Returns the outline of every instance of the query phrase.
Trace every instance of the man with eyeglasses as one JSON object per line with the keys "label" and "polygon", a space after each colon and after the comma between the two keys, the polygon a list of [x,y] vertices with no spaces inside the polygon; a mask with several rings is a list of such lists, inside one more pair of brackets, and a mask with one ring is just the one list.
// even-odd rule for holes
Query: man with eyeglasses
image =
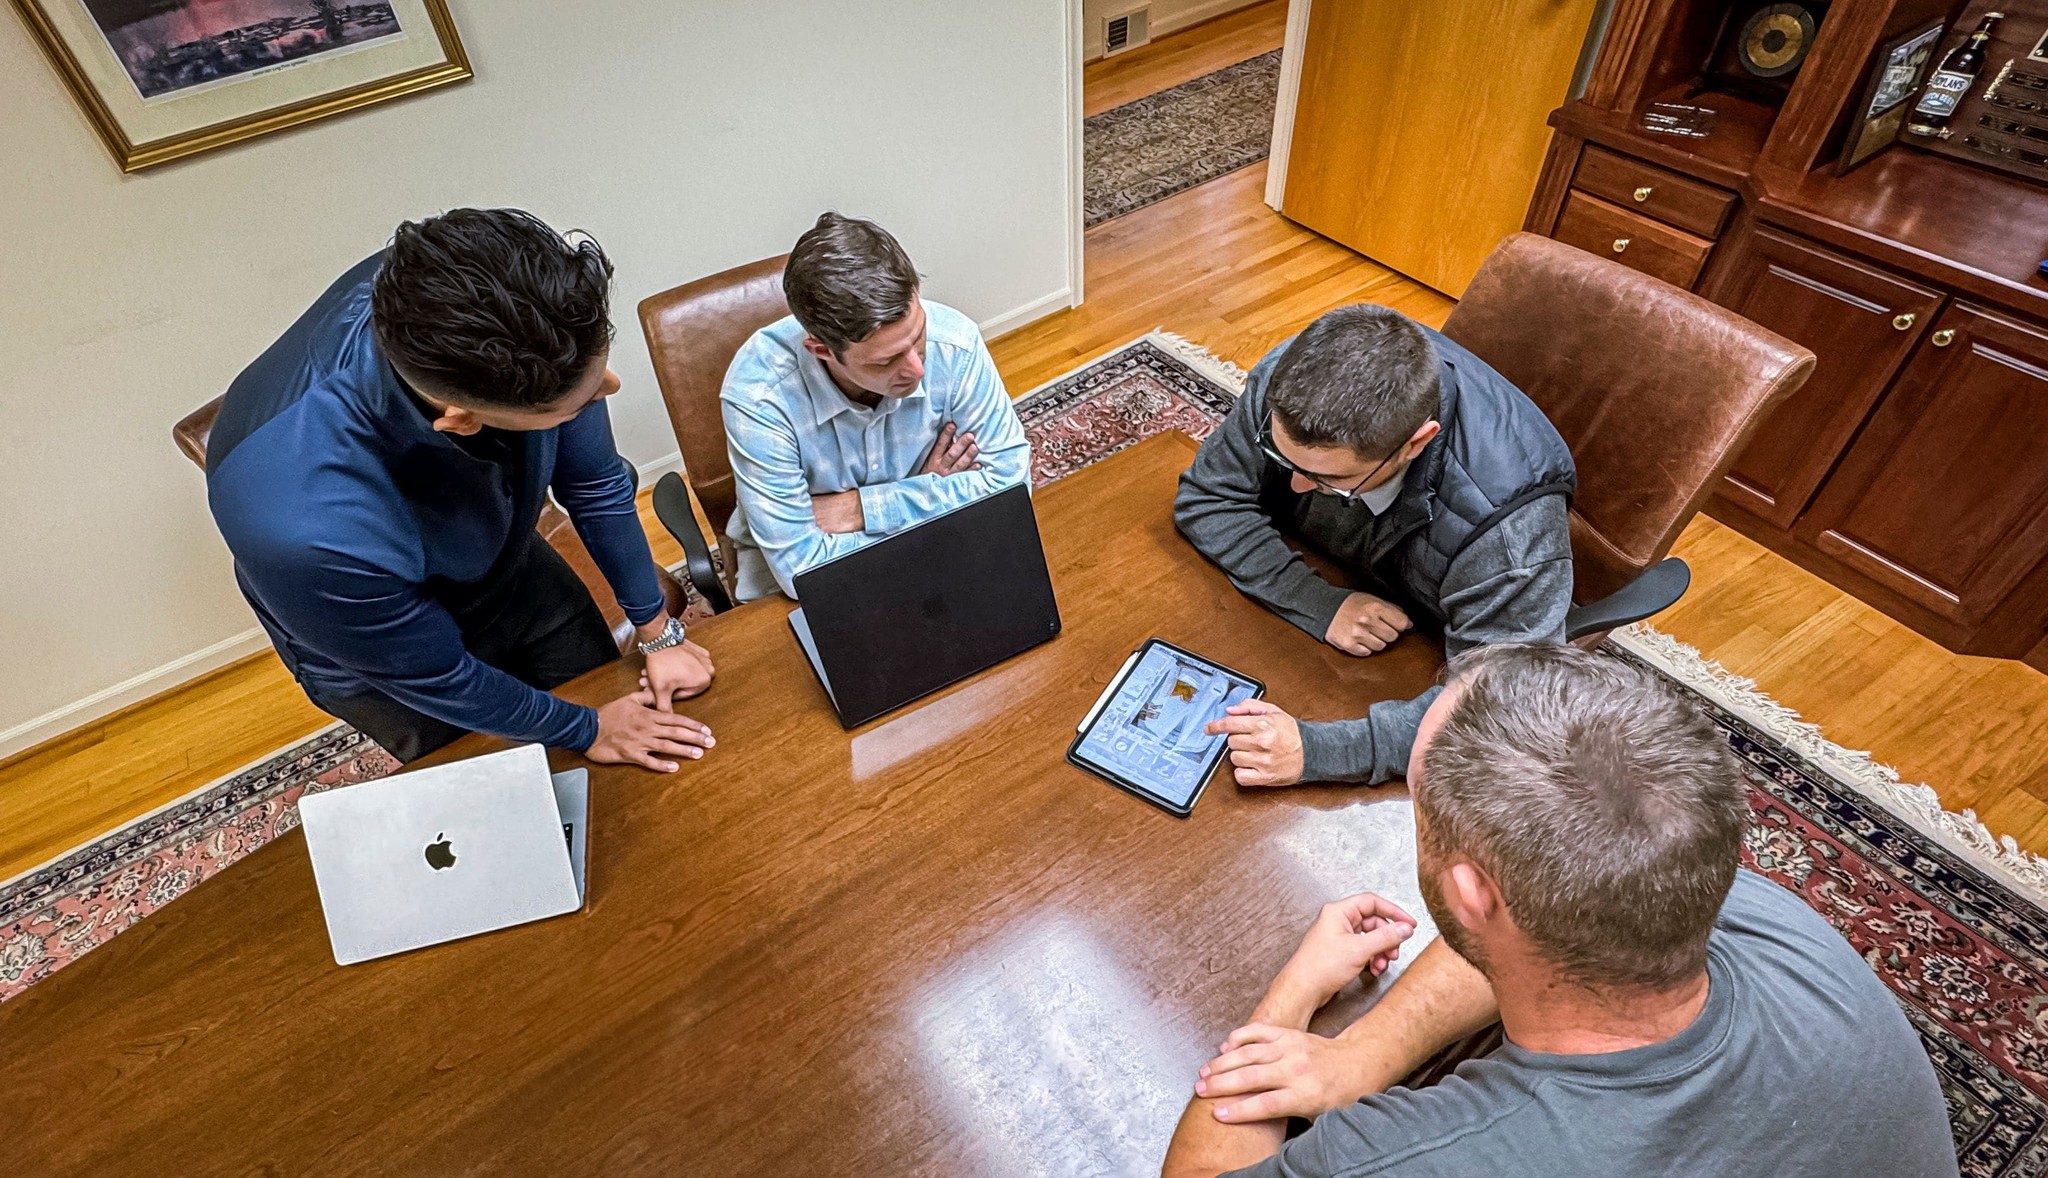
{"label": "man with eyeglasses", "polygon": [[[1182,533],[1244,592],[1322,641],[1359,658],[1384,650],[1412,626],[1411,610],[1441,621],[1448,656],[1488,643],[1561,642],[1573,587],[1567,507],[1576,482],[1572,456],[1553,426],[1524,394],[1469,351],[1387,307],[1359,305],[1331,311],[1260,360],[1233,410],[1205,442],[1180,483],[1174,516]],[[1228,736],[1235,779],[1244,786],[1284,786],[1306,781],[1381,782],[1404,772],[1420,720],[1439,689],[1413,699],[1379,702],[1361,719],[1303,723],[1277,704],[1259,699],[1235,706],[1208,730]],[[1320,551],[1358,588],[1336,586],[1309,567],[1290,540]]]}

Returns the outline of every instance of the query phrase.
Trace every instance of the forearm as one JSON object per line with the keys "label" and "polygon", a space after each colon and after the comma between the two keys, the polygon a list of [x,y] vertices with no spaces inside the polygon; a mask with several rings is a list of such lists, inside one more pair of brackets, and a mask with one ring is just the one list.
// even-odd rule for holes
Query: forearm
{"label": "forearm", "polygon": [[[1191,1099],[1177,1126],[1163,1165],[1162,1178],[1210,1178],[1223,1172],[1252,1165],[1279,1152],[1285,1140],[1285,1120],[1268,1120],[1232,1123],[1219,1120],[1215,1114],[1219,1100],[1197,1096]],[[1324,999],[1290,987],[1284,976],[1275,981],[1247,1021],[1303,1031]]]}
{"label": "forearm", "polygon": [[1027,482],[1029,466],[1029,446],[1021,440],[1001,452],[982,451],[979,468],[946,475],[916,474],[900,480],[863,486],[858,489],[864,531],[871,536],[886,536],[1007,487]]}
{"label": "forearm", "polygon": [[1499,1013],[1493,990],[1484,976],[1440,938],[1427,945],[1390,988],[1385,997],[1337,1037],[1354,1049],[1347,1104],[1400,1083],[1449,1045],[1498,1021]]}
{"label": "forearm", "polygon": [[605,408],[601,401],[560,430],[560,450],[551,487],[627,618],[638,626],[663,614],[665,602],[644,528],[639,521],[633,478],[614,445]]}
{"label": "forearm", "polygon": [[1386,701],[1373,705],[1364,719],[1325,722],[1305,722],[1300,725],[1303,754],[1302,780],[1375,784],[1405,775],[1410,752],[1423,715],[1442,689],[1433,686],[1415,699]]}

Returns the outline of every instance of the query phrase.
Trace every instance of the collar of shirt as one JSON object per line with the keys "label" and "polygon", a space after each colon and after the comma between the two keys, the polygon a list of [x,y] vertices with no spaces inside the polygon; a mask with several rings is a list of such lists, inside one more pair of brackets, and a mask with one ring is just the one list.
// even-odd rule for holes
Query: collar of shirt
{"label": "collar of shirt", "polygon": [[1383,515],[1398,499],[1404,487],[1407,468],[1405,464],[1395,475],[1371,490],[1359,493],[1354,497],[1360,502],[1375,516]]}
{"label": "collar of shirt", "polygon": [[796,358],[798,372],[812,403],[816,423],[822,426],[841,413],[884,415],[893,411],[903,402],[927,396],[926,381],[922,380],[910,393],[902,397],[884,397],[876,407],[869,409],[850,398],[835,382],[821,360],[806,349],[799,347]]}

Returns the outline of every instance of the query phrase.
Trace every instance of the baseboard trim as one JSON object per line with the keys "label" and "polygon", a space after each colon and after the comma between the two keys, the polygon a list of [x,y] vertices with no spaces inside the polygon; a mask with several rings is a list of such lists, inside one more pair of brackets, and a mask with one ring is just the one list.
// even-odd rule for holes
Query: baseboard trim
{"label": "baseboard trim", "polygon": [[[1261,0],[1208,0],[1151,23],[1147,45],[1152,44],[1166,37],[1258,3]],[[1104,48],[1100,42],[1101,20],[1089,22],[1090,27],[1084,30],[1084,62],[1091,63],[1104,59]]]}
{"label": "baseboard trim", "polygon": [[1015,309],[982,322],[979,326],[985,339],[993,339],[1028,325],[1050,315],[1077,305],[1077,300],[1072,286],[1065,286],[1058,290]]}
{"label": "baseboard trim", "polygon": [[259,626],[235,635],[0,732],[0,762],[8,758],[268,648],[268,637]]}

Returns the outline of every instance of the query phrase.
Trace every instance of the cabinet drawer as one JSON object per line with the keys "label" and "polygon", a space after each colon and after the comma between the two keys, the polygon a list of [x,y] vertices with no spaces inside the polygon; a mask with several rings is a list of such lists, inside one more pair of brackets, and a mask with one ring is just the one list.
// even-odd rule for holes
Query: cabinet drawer
{"label": "cabinet drawer", "polygon": [[1571,192],[1554,234],[1555,239],[1613,260],[1682,288],[1690,289],[1700,272],[1713,243],[1577,191]]}
{"label": "cabinet drawer", "polygon": [[1571,184],[1575,188],[1711,240],[1718,235],[1736,198],[1733,194],[1676,173],[1595,147],[1586,147]]}

